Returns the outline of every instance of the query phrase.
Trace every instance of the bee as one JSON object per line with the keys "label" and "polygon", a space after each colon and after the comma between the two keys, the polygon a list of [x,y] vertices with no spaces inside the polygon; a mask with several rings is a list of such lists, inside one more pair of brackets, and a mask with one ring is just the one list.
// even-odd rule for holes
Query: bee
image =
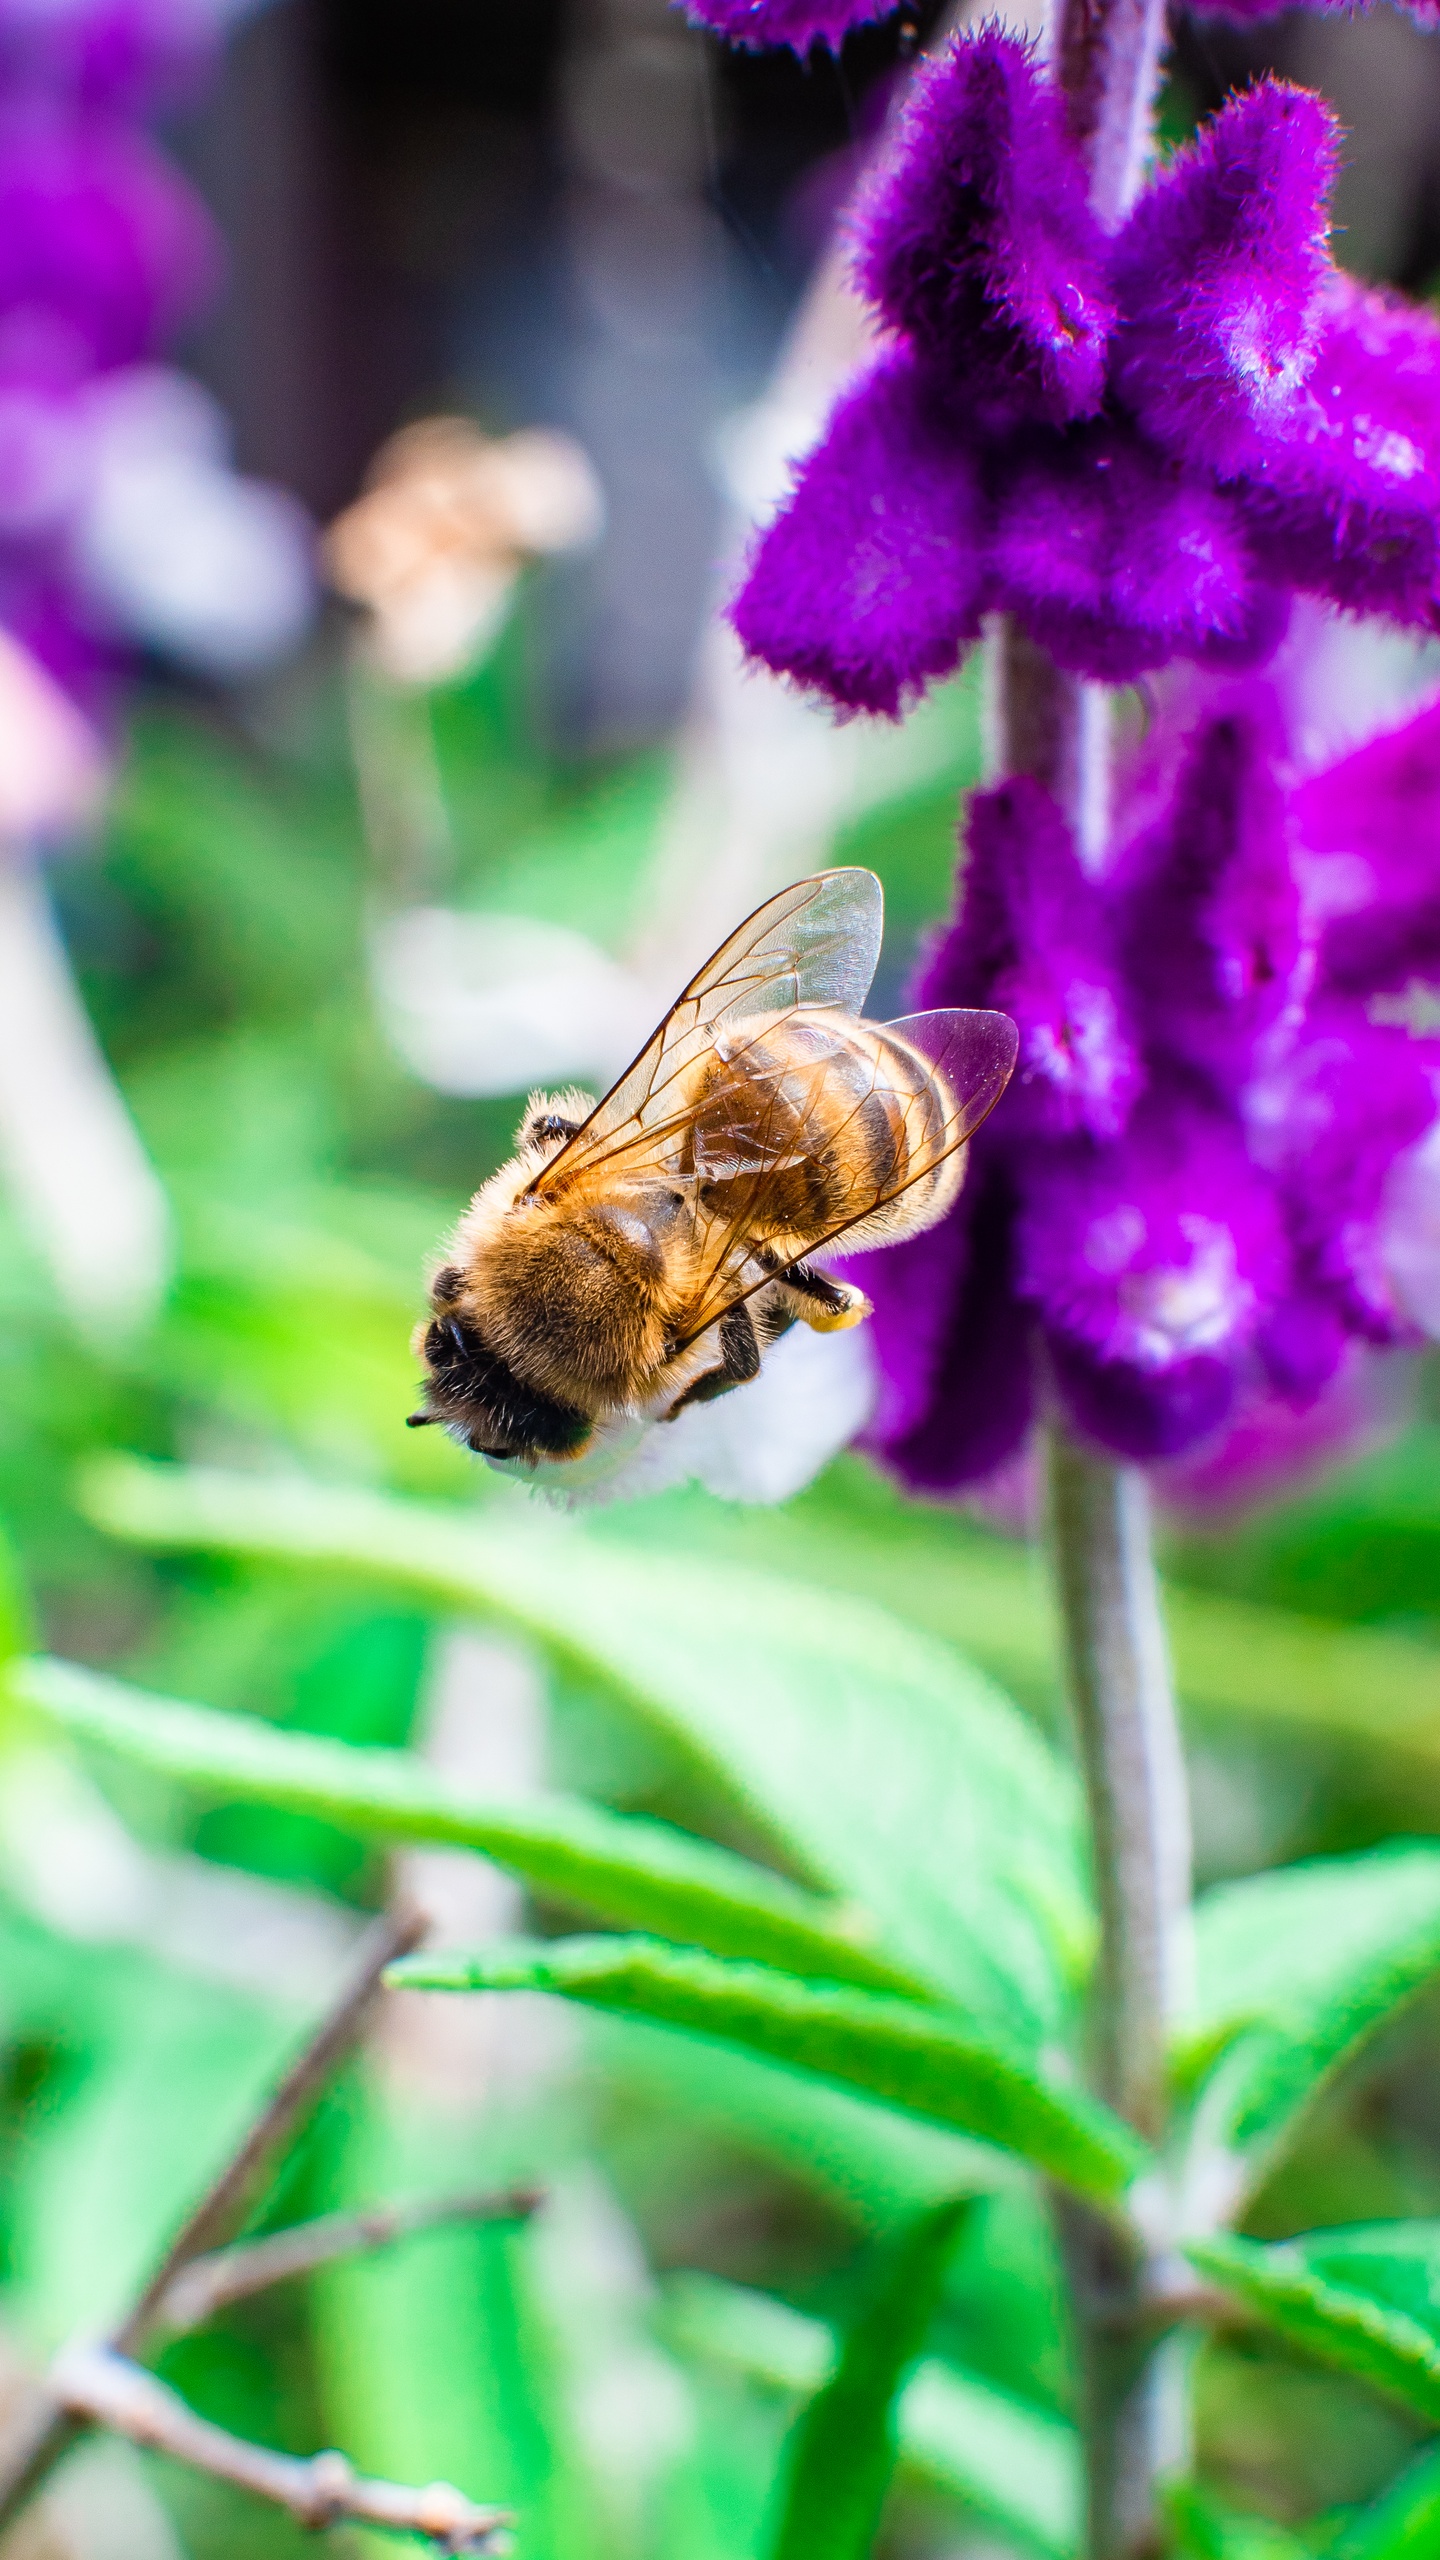
{"label": "bee", "polygon": [[1016,1060],[1017,1030],[1003,1013],[934,1011],[882,1025],[860,1019],[880,949],[884,902],[879,881],[865,869],[836,869],[799,882],[762,904],[687,986],[638,1057],[599,1103],[579,1092],[532,1096],[517,1134],[517,1154],[477,1192],[430,1287],[431,1314],[413,1341],[425,1367],[424,1402],[411,1425],[440,1424],[480,1456],[530,1465],[581,1458],[600,1425],[622,1414],[664,1421],[754,1379],[767,1349],[797,1321],[824,1333],[857,1325],[871,1310],[863,1291],[817,1267],[814,1257],[844,1239],[847,1253],[894,1243],[939,1221],[963,1183],[966,1142],[1003,1092]]}

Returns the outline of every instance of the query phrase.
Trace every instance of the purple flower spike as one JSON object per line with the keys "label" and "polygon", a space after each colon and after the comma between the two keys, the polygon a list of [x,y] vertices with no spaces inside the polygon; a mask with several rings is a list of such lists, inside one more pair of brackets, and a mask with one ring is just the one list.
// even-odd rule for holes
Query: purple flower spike
{"label": "purple flower spike", "polygon": [[1025,46],[993,29],[953,41],[917,75],[896,135],[857,207],[858,279],[888,320],[973,401],[981,382],[1014,392],[1027,383],[1055,420],[1094,413],[1103,398],[1106,345],[1114,315],[1105,284],[1106,242],[1088,206],[1084,167],[1066,132],[1057,95],[1040,77]]}
{"label": "purple flower spike", "polygon": [[1254,1070],[1259,1050],[1294,1030],[1313,972],[1313,956],[1302,930],[1299,891],[1291,865],[1288,810],[1271,761],[1274,747],[1253,718],[1232,712],[1208,723],[1192,743],[1164,822],[1131,851],[1117,886],[1123,902],[1122,942],[1128,977],[1149,1042],[1206,1075],[1220,1092],[1233,1099]]}
{"label": "purple flower spike", "polygon": [[1381,1343],[1408,1338],[1412,1330],[1397,1303],[1384,1260],[1380,1227],[1387,1181],[1397,1157],[1419,1140],[1436,1120],[1435,1084],[1440,1045],[1412,1037],[1403,1027],[1374,1022],[1360,1005],[1330,996],[1314,1006],[1303,1038],[1281,1067],[1247,1096],[1252,1152],[1275,1174],[1303,1273],[1310,1285],[1337,1307],[1349,1330]]}
{"label": "purple flower spike", "polygon": [[1070,830],[1053,798],[1033,780],[1018,779],[971,800],[961,914],[925,970],[916,998],[921,1006],[993,1006],[1012,1014],[1020,1031],[1020,1065],[1007,1109],[1007,1126],[1055,1137],[1083,1131],[1096,1138],[1113,1138],[1123,1127],[1144,1075],[1126,1023],[1126,1008],[1106,917],[1081,869]]}
{"label": "purple flower spike", "polygon": [[1124,1460],[1144,1465],[1180,1456],[1212,1437],[1234,1410],[1239,1385],[1235,1367],[1226,1359],[1205,1353],[1179,1360],[1169,1370],[1146,1371],[1129,1362],[1097,1360],[1065,1340],[1051,1340],[1050,1349],[1055,1382],[1073,1425],[1082,1435]]}
{"label": "purple flower spike", "polygon": [[1020,1287],[1036,1302],[1049,1331],[1101,1361],[1121,1361],[1155,1374],[1202,1353],[1228,1354],[1248,1342],[1261,1310],[1288,1284],[1288,1265],[1273,1195],[1249,1162],[1233,1121],[1175,1083],[1154,1084],[1138,1104],[1125,1136],[1113,1146],[1059,1148],[1026,1169],[1019,1244]]}
{"label": "purple flower spike", "polygon": [[1315,1295],[1295,1295],[1270,1313],[1258,1334],[1256,1346],[1267,1377],[1276,1394],[1301,1410],[1327,1387],[1339,1371],[1350,1341],[1336,1307]]}
{"label": "purple flower spike", "polygon": [[1181,655],[1222,654],[1240,662],[1267,654],[1279,633],[1274,594],[1258,577],[1239,510],[1226,495],[1181,474],[1132,435],[1105,424],[1071,430],[1066,438],[1015,460],[1001,484],[990,551],[991,599],[1015,612],[1064,668],[1120,684]]}
{"label": "purple flower spike", "polygon": [[1411,980],[1433,980],[1440,971],[1440,704],[1435,704],[1403,727],[1378,737],[1336,766],[1312,777],[1295,794],[1296,820],[1315,900],[1327,913],[1320,960],[1327,984],[1359,994],[1403,993]]}
{"label": "purple flower spike", "polygon": [[1286,427],[1315,360],[1320,324],[1319,290],[1328,271],[1326,206],[1337,159],[1335,121],[1318,98],[1267,80],[1230,103],[1139,203],[1115,246],[1113,280],[1123,314],[1113,378],[1116,394],[1160,444],[1184,458],[1198,457],[1226,477],[1255,463],[1266,437]]}
{"label": "purple flower spike", "polygon": [[683,0],[686,16],[694,23],[749,51],[787,46],[803,58],[817,42],[838,53],[846,35],[856,26],[872,23],[892,14],[899,0]]}
{"label": "purple flower spike", "polygon": [[[875,1303],[874,1327],[885,1384],[867,1442],[914,1490],[934,1494],[953,1492],[990,1474],[1022,1446],[1033,1416],[1032,1327],[1015,1294],[1012,1263],[1013,1203],[1005,1171],[985,1154],[981,1142],[959,1210],[937,1230],[865,1261],[862,1281]],[[916,1324],[924,1347],[917,1357]]]}
{"label": "purple flower spike", "polygon": [[1436,628],[1440,615],[1440,330],[1430,316],[1335,274],[1325,286],[1319,347],[1303,395],[1283,435],[1274,435],[1248,479],[1246,501],[1251,531],[1271,573],[1348,609],[1385,613],[1400,621]]}
{"label": "purple flower spike", "polygon": [[777,670],[824,690],[841,708],[895,716],[931,679],[949,672],[978,632],[982,607],[979,490],[964,448],[952,442],[927,382],[912,362],[900,356],[885,360],[839,405],[823,443],[801,468],[792,501],[761,539],[731,620],[745,648]]}

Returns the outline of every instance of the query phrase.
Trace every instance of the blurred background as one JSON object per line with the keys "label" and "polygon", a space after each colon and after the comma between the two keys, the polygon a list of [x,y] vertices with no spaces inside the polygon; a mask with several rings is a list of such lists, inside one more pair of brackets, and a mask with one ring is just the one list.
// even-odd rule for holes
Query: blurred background
{"label": "blurred background", "polygon": [[[885,881],[889,928],[876,1009],[897,1005],[922,932],[948,904],[958,795],[979,773],[979,673],[973,669],[897,734],[839,729],[737,667],[711,616],[734,554],[864,338],[828,252],[835,216],[932,13],[905,13],[812,63],[727,53],[658,0],[274,0],[177,42],[184,77],[107,89],[102,111],[146,127],[210,212],[218,240],[206,289],[129,351],[130,407],[65,374],[100,456],[63,615],[40,615],[0,399],[0,580],[26,657],[0,673],[0,1510],[32,1638],[157,1690],[360,1743],[412,1744],[482,1795],[561,1784],[736,1840],[735,1810],[584,1678],[548,1674],[517,1639],[351,1575],[147,1552],[93,1472],[115,1450],[510,1511],[522,1500],[405,1417],[426,1259],[508,1143],[529,1084],[613,1071],[702,952],[767,890],[826,861],[870,863]],[[550,2201],[527,2227],[449,2230],[263,2298],[167,2350],[163,2370],[209,2415],[296,2451],[338,2441],[368,2466],[516,2501],[525,2560],[727,2560],[762,2549],[768,2481],[808,2353],[766,2310],[835,2317],[874,2232],[960,2175],[959,2145],[847,2099],[806,2113],[781,2072],[520,2002],[465,2009],[410,1997],[320,2114],[273,2215],[431,2187],[534,2176]],[[396,1879],[381,1856],[316,1820],[229,1806],[26,1741],[0,1785],[0,2322],[14,2371],[120,2299]],[[1440,1430],[1431,1368],[1408,1359],[1370,1380],[1240,1499],[1197,1478],[1169,1489],[1165,1536],[1205,1880],[1440,1826]],[[632,1552],[859,1593],[984,1664],[1047,1726],[1061,1714],[1023,1483],[981,1512],[909,1503],[840,1442],[864,1416],[864,1378],[847,1368],[798,1460],[762,1445],[595,1517],[586,1534]],[[1440,275],[1440,42],[1383,5],[1364,17],[1179,22],[1165,117],[1172,140],[1263,64],[1323,89],[1348,129],[1339,254],[1422,295]],[[1205,2460],[1227,2495],[1306,2525],[1383,2484],[1411,2440],[1406,2420],[1273,2348],[1231,2341],[1206,2360]],[[1340,2090],[1253,2228],[1440,2212],[1440,2010],[1410,2011],[1359,2090]],[[976,2194],[940,2322],[954,2367],[1058,2425],[1071,2383],[1048,2225],[1031,2191],[971,2161]],[[78,2455],[15,2551],[132,2560],[299,2554],[299,2531],[218,2486],[102,2445]],[[1065,2551],[1064,2532],[1017,2547],[974,2491],[912,2463],[886,2522],[896,2560]],[[517,1924],[520,1898],[481,1862],[449,1856],[406,1873],[452,1943]],[[17,7],[0,29],[0,90],[89,99]],[[192,580],[151,577],[181,491]],[[396,433],[440,416],[484,432],[388,447]]]}

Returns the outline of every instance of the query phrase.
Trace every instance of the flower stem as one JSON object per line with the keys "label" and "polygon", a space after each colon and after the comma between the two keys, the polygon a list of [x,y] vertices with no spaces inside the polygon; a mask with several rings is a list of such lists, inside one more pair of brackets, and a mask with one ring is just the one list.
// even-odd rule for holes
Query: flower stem
{"label": "flower stem", "polygon": [[[1166,2029],[1183,1992],[1189,1897],[1188,1804],[1151,1551],[1147,1487],[1139,1472],[1076,1446],[1057,1423],[1051,1430],[1051,1524],[1072,1701],[1088,1799],[1101,1931],[1095,2007],[1095,2075],[1101,2094],[1148,2138],[1164,2131]],[[1175,2393],[1165,2387],[1165,2356],[1156,2352],[1144,2247],[1069,2205],[1060,2213],[1078,2340],[1087,2467],[1087,2560],[1142,2560],[1161,2546],[1156,2484],[1171,2458]],[[1065,673],[1012,620],[995,629],[989,650],[988,761],[996,779],[1023,773],[1045,784],[1068,814],[1085,867],[1103,871],[1109,852],[1111,759],[1109,702],[1099,688]],[[1089,163],[1092,207],[1107,229],[1121,223],[1142,183],[1164,35],[1164,0],[1054,0],[1050,53],[1073,133]]]}
{"label": "flower stem", "polygon": [[[1185,1997],[1188,1970],[1190,1866],[1188,1800],[1151,1547],[1148,1488],[1140,1471],[1076,1445],[1056,1423],[1050,1432],[1050,1517],[1069,1680],[1088,1804],[1101,1929],[1094,2007],[1094,2076],[1100,2093],[1145,2136],[1156,2141],[1166,2128],[1166,2034]],[[1082,2367],[1083,2428],[1087,2452],[1089,2560],[1137,2560],[1158,2548],[1157,2482],[1176,2457],[1165,2426],[1170,2403],[1159,2358],[1145,2250],[1073,2208],[1062,2217]]]}
{"label": "flower stem", "polygon": [[1165,2127],[1165,2061],[1169,2027],[1184,2002],[1187,1985],[1190,1848],[1187,1790],[1150,1541],[1148,1488],[1141,1472],[1074,1443],[1057,1424],[1050,1433],[1050,1514],[1069,1680],[1088,1801],[1101,1931],[1095,2011],[1095,2073],[1100,2094],[1147,2138],[1157,2140]]}

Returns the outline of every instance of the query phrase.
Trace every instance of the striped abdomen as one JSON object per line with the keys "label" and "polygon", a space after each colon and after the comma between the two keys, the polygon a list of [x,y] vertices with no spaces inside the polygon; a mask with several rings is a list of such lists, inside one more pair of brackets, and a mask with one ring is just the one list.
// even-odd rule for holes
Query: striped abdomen
{"label": "striped abdomen", "polygon": [[700,1177],[702,1204],[742,1226],[749,1236],[800,1253],[836,1228],[864,1220],[874,1232],[850,1236],[850,1244],[879,1243],[930,1224],[949,1206],[962,1176],[962,1158],[946,1151],[956,1120],[956,1103],[943,1077],[915,1048],[887,1028],[818,1009],[804,1009],[772,1021],[723,1032],[697,1075],[685,1168]]}

